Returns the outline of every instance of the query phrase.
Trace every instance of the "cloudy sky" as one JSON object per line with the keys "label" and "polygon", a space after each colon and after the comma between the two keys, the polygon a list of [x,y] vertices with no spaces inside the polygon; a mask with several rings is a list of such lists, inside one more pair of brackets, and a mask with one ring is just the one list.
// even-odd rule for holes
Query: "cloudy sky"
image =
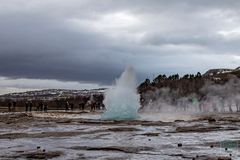
{"label": "cloudy sky", "polygon": [[0,0],[0,94],[17,91],[21,91],[33,89],[58,88],[80,89],[87,88],[94,88],[111,85],[115,78],[119,76],[127,65],[132,65],[136,70],[139,81],[161,73],[169,74],[178,73],[182,74],[187,73],[205,72],[208,68],[235,68],[240,65],[240,0],[220,0],[216,1],[206,0],[90,0]]}

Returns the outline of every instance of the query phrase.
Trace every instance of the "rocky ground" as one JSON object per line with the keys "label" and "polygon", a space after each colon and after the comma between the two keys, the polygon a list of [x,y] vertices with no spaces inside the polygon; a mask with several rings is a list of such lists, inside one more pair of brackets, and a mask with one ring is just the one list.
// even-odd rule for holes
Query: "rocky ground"
{"label": "rocky ground", "polygon": [[211,160],[217,160],[240,159],[239,145],[240,143],[240,114],[236,113],[232,114],[216,114],[194,115],[189,119],[175,119],[174,121],[144,120],[144,117],[138,120],[128,121],[105,121],[99,120],[101,114],[97,113],[75,112],[59,112],[39,113],[35,112],[29,113],[19,113],[0,113],[0,159],[67,159],[71,160],[84,159],[100,159],[107,160],[116,159],[120,160],[131,159],[159,159],[174,160],[178,159]]}

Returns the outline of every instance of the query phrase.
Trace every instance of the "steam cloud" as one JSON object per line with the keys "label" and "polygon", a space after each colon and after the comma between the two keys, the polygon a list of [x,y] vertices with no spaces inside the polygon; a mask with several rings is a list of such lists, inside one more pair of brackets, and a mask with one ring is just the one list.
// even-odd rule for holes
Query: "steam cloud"
{"label": "steam cloud", "polygon": [[149,91],[142,95],[144,102],[143,106],[140,111],[143,112],[185,112],[190,113],[213,112],[229,112],[240,111],[240,79],[237,78],[233,78],[224,84],[216,84],[209,82],[205,82],[205,85],[200,89],[199,94],[195,93],[191,94],[186,97],[181,97],[178,90],[172,90],[169,88],[161,88],[155,91]]}

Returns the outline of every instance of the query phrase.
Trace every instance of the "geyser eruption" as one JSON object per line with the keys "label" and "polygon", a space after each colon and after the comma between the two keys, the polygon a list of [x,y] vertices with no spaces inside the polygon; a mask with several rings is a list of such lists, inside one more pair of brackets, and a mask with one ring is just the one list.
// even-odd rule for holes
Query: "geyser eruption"
{"label": "geyser eruption", "polygon": [[105,96],[104,103],[106,107],[106,112],[102,115],[102,119],[124,120],[127,119],[136,119],[138,116],[138,110],[140,106],[139,100],[140,98],[139,94],[137,94],[137,87],[134,69],[132,68],[134,67],[130,66],[126,68],[126,69],[122,74],[118,80],[116,80],[116,85],[109,89],[106,94]]}

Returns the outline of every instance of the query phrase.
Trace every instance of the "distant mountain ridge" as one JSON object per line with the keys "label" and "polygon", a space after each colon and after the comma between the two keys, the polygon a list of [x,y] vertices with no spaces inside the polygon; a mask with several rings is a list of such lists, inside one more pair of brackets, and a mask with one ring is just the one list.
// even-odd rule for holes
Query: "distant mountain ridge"
{"label": "distant mountain ridge", "polygon": [[0,94],[0,99],[30,99],[34,100],[38,99],[45,100],[50,100],[58,98],[64,98],[78,96],[88,96],[92,94],[101,94],[105,92],[106,88],[97,88],[99,89],[94,89],[86,90],[88,89],[82,90],[78,90],[60,89],[47,89],[43,90],[31,91],[16,93],[12,93],[1,95]]}

